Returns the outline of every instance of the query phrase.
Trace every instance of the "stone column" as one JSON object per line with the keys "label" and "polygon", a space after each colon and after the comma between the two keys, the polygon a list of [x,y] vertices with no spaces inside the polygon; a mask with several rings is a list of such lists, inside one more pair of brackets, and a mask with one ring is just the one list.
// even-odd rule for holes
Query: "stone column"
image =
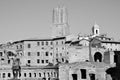
{"label": "stone column", "polygon": [[110,52],[110,64],[114,64],[114,52]]}

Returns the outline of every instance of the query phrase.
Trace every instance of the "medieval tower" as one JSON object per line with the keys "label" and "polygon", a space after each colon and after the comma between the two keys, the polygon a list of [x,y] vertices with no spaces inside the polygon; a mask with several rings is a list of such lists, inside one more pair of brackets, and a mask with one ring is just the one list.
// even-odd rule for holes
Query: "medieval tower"
{"label": "medieval tower", "polygon": [[63,37],[69,35],[69,29],[68,22],[68,18],[67,9],[64,7],[58,6],[58,7],[53,9],[53,18],[52,16],[53,20],[52,19],[53,23],[52,32],[52,37]]}

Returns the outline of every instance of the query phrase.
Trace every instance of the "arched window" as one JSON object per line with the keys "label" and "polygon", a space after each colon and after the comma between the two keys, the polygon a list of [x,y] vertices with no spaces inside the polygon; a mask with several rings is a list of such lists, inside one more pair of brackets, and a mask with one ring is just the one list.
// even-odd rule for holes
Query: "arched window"
{"label": "arched window", "polygon": [[36,77],[36,73],[34,73],[34,77]]}
{"label": "arched window", "polygon": [[62,62],[64,62],[64,58],[62,58]]}
{"label": "arched window", "polygon": [[32,77],[32,75],[33,74],[29,73],[29,77]]}
{"label": "arched window", "polygon": [[48,77],[50,77],[49,71],[48,73]]}
{"label": "arched window", "polygon": [[98,30],[96,30],[96,34],[98,34]]}
{"label": "arched window", "polygon": [[102,54],[100,52],[96,52],[94,56],[94,61],[97,62],[97,61],[102,62]]}
{"label": "arched window", "polygon": [[24,77],[26,77],[26,73],[24,73]]}
{"label": "arched window", "polygon": [[5,73],[3,73],[3,78],[5,78]]}
{"label": "arched window", "polygon": [[11,77],[11,75],[12,74],[8,73],[8,77]]}

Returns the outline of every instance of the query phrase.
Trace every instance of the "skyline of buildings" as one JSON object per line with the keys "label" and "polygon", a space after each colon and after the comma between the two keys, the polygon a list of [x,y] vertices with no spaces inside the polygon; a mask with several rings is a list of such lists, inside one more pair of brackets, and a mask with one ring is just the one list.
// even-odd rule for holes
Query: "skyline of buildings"
{"label": "skyline of buildings", "polygon": [[66,8],[63,5],[62,7],[58,6],[58,7],[53,9],[53,28],[52,30],[53,34],[51,38],[25,39],[12,42],[9,42],[5,44],[1,44],[0,47],[0,77],[2,80],[11,79],[16,79],[16,78],[24,80],[28,80],[32,79],[39,80],[86,80],[114,80],[120,79],[118,75],[117,77],[116,74],[112,75],[108,70],[115,67],[120,67],[120,61],[119,63],[120,57],[120,42],[116,41],[112,38],[104,34],[101,34],[100,27],[98,24],[94,24],[91,30],[92,33],[85,35],[80,34],[73,36],[75,35],[70,35],[69,26],[67,16],[68,16]]}

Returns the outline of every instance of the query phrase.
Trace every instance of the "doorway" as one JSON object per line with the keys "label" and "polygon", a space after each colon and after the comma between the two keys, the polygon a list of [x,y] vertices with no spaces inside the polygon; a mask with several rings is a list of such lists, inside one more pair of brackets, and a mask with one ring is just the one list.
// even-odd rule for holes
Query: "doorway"
{"label": "doorway", "polygon": [[94,56],[94,61],[97,62],[97,61],[102,62],[102,54],[100,52],[96,52]]}

